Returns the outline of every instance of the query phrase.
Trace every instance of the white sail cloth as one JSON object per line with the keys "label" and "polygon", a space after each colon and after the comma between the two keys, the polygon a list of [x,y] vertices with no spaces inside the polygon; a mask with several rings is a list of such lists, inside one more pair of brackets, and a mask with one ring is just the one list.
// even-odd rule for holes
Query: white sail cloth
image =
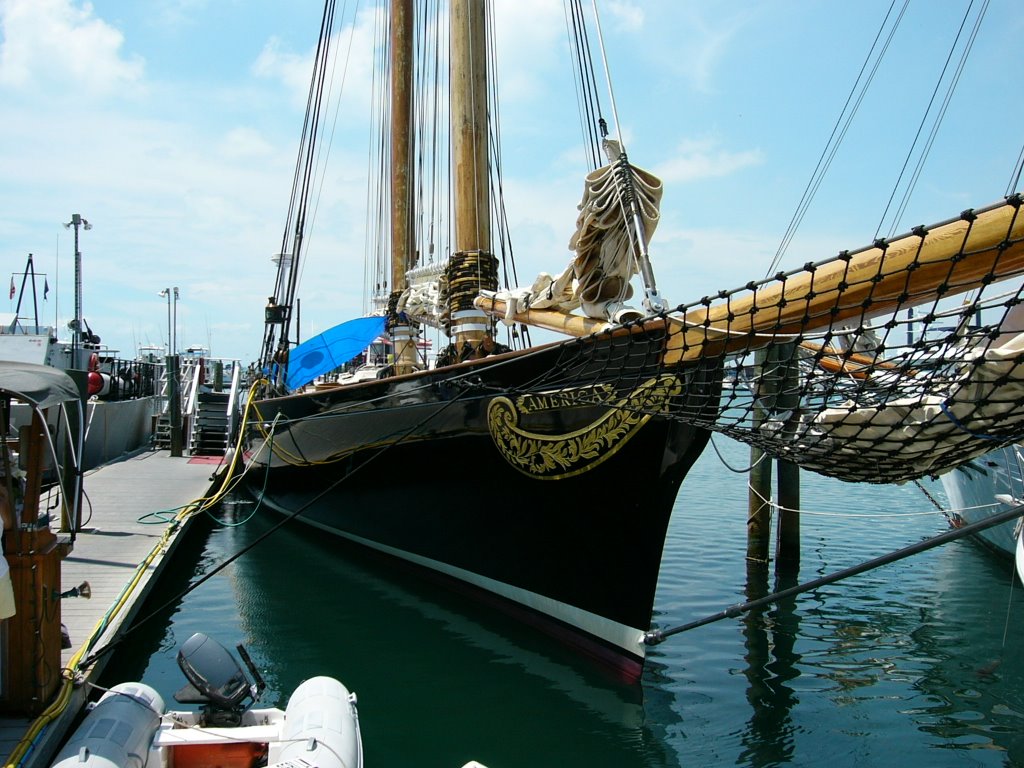
{"label": "white sail cloth", "polygon": [[[898,451],[901,463],[912,463],[923,474],[951,467],[950,454],[956,454],[957,462],[989,452],[994,444],[990,431],[997,427],[1006,436],[1008,427],[1024,424],[1024,410],[1018,406],[1024,397],[1024,333],[1019,333],[1000,345],[969,351],[961,358],[955,372],[941,389],[886,401],[882,406],[859,406],[851,401],[820,411],[796,430],[798,451],[828,452],[831,460],[840,463],[844,454],[861,463],[874,455],[881,464],[887,461]],[[768,421],[763,428],[784,430],[786,425]]]}
{"label": "white sail cloth", "polygon": [[399,298],[396,308],[397,312],[406,314],[417,322],[437,328],[444,328],[444,322],[447,312],[443,304],[445,271],[447,264],[446,260],[440,263],[432,264],[409,271],[406,275],[408,286]]}
{"label": "white sail cloth", "polygon": [[541,272],[531,286],[496,292],[495,297],[507,302],[506,323],[511,323],[513,315],[531,309],[555,309],[568,313],[580,307],[588,317],[619,322],[642,314],[623,304],[633,295],[630,281],[638,272],[633,218],[623,175],[629,174],[645,241],[649,241],[657,226],[663,183],[650,173],[631,166],[622,154],[617,160],[588,174],[577,220],[577,227],[568,245],[575,255],[568,267],[556,277]]}

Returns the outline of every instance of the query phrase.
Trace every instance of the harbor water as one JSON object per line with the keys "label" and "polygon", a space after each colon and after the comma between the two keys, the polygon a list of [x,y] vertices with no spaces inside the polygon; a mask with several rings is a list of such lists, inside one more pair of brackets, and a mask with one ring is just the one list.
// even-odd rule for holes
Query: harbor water
{"label": "harbor water", "polygon": [[[691,766],[1024,766],[1024,590],[1012,579],[1012,566],[969,541],[958,541],[740,617],[726,619],[672,637],[651,649],[641,683],[626,686],[552,641],[460,595],[452,594],[303,527],[290,523],[184,597],[173,600],[140,626],[107,669],[107,683],[136,678],[154,686],[168,701],[185,682],[175,663],[176,648],[194,632],[203,631],[230,648],[243,642],[268,683],[262,704],[284,706],[289,692],[305,678],[321,674],[336,676],[357,694],[367,766],[457,768],[473,758],[489,768]],[[749,569],[745,559],[746,475],[737,471],[749,461],[747,447],[717,436],[683,484],[666,542],[653,623],[663,629],[694,621],[779,587],[771,570]],[[801,582],[814,579],[948,530],[945,519],[918,486],[854,486],[803,473]],[[204,524],[194,528],[143,615],[257,539],[279,519],[243,498],[232,498],[216,514],[232,525]],[[942,502],[937,482],[926,487]],[[629,547],[627,523],[621,545]]]}

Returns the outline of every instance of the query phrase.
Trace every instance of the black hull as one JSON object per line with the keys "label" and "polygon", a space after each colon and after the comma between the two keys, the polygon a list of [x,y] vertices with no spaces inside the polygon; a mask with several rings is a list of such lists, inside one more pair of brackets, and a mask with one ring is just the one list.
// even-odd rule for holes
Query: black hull
{"label": "black hull", "polygon": [[[573,352],[570,365],[558,346],[546,352],[505,356],[441,371],[262,402],[258,405],[266,437],[252,443],[250,484],[275,510],[442,575],[443,580],[493,598],[519,615],[611,662],[629,676],[639,674],[644,652],[641,636],[649,627],[666,529],[679,485],[707,442],[709,433],[656,415],[668,397],[700,409],[717,405],[719,370],[669,374],[657,367],[661,344],[633,338],[626,345],[610,340]],[[626,382],[601,375],[623,347],[633,376]],[[510,428],[501,408],[516,409],[518,422]],[[540,435],[552,438],[548,443],[526,439]]]}

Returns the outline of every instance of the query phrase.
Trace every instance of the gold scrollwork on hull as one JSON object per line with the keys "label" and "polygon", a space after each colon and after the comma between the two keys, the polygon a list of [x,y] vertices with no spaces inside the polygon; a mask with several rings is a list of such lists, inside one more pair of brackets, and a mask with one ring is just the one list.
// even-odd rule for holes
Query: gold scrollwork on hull
{"label": "gold scrollwork on hull", "polygon": [[488,427],[493,440],[502,456],[516,469],[536,479],[563,479],[587,472],[614,455],[651,417],[653,413],[664,410],[670,398],[682,393],[683,385],[676,375],[665,374],[648,380],[612,403],[607,386],[591,388],[588,398],[585,394],[589,388],[567,390],[561,393],[548,394],[543,397],[553,404],[571,401],[576,405],[608,402],[608,410],[600,417],[583,428],[564,434],[551,435],[525,431],[519,427],[520,414],[544,410],[537,407],[538,397],[529,395],[518,398],[515,403],[507,397],[495,397],[488,406]]}

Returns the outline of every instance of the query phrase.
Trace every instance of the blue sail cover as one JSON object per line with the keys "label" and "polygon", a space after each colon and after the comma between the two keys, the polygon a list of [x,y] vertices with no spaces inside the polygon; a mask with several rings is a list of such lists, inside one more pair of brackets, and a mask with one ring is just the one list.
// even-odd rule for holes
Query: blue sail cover
{"label": "blue sail cover", "polygon": [[311,382],[319,375],[337,369],[365,350],[384,330],[385,318],[381,316],[374,316],[354,319],[340,324],[296,346],[290,353],[286,385],[288,389],[293,390]]}

